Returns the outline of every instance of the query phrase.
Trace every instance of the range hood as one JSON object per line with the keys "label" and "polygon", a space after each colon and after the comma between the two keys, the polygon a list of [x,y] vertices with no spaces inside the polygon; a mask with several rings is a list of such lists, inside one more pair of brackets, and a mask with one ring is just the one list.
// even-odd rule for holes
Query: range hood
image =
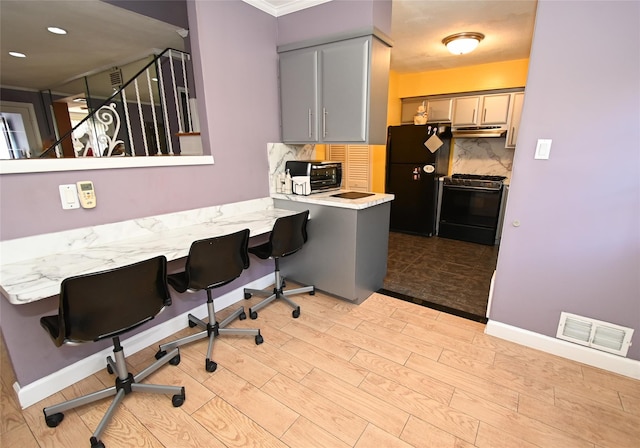
{"label": "range hood", "polygon": [[502,126],[473,126],[471,127],[458,127],[452,128],[452,134],[454,138],[475,138],[498,137],[503,137],[507,131],[506,127]]}

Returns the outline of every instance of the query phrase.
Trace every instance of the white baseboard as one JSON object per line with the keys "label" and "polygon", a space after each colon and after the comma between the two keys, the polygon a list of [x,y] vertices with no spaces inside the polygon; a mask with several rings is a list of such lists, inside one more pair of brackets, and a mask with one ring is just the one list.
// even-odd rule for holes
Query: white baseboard
{"label": "white baseboard", "polygon": [[[112,347],[109,347],[84,359],[22,387],[16,381],[13,386],[17,394],[20,404],[23,409],[93,374],[106,366],[105,360],[107,356],[112,355]],[[199,318],[203,319],[207,317],[207,311],[206,302],[195,308],[122,341],[127,356],[131,355],[187,327],[188,315],[190,313]],[[227,293],[215,299],[215,306],[217,310],[221,310],[238,302],[244,300],[243,288],[263,289],[273,284],[273,274],[271,273]]]}
{"label": "white baseboard", "polygon": [[533,332],[499,322],[488,320],[484,333],[503,339],[582,363],[636,379],[640,379],[640,361],[634,360],[583,346]]}

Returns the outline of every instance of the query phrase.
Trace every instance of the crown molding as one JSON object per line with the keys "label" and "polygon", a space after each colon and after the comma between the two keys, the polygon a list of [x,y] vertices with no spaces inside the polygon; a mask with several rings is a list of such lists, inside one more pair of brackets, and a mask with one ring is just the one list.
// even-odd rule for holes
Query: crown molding
{"label": "crown molding", "polygon": [[241,0],[258,9],[275,17],[279,17],[331,1],[332,0]]}

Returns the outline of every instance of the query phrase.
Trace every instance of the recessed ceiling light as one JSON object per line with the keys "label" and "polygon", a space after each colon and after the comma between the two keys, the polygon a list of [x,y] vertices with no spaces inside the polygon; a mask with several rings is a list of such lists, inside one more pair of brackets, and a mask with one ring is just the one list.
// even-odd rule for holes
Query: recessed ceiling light
{"label": "recessed ceiling light", "polygon": [[20,58],[24,58],[27,56],[23,53],[12,51],[10,51],[9,54],[14,57]]}
{"label": "recessed ceiling light", "polygon": [[61,28],[52,26],[47,28],[51,33],[58,34],[62,35],[67,34],[67,31]]}

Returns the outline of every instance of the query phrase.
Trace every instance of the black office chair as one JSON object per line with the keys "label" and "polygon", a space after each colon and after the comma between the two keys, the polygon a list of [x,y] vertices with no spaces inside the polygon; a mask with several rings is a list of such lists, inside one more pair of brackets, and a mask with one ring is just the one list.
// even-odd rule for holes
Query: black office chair
{"label": "black office chair", "polygon": [[[209,338],[209,344],[204,368],[209,372],[216,371],[217,364],[211,360],[214,341],[217,336],[226,334],[235,335],[254,335],[256,346],[264,342],[259,329],[224,328],[237,318],[241,320],[246,319],[246,314],[242,306],[220,323],[216,322],[215,310],[211,290],[227,284],[239,277],[244,269],[249,268],[249,258],[247,250],[249,238],[249,230],[245,229],[232,234],[196,241],[192,243],[186,263],[185,271],[168,275],[168,282],[178,292],[206,290],[209,322],[205,322],[190,314],[188,316],[190,328],[197,326],[205,330],[198,333],[161,345],[155,357],[160,358],[166,354],[166,350],[205,338]],[[171,363],[179,363],[179,354]]]}
{"label": "black office chair", "polygon": [[115,395],[114,399],[90,439],[91,448],[105,448],[100,437],[124,396],[134,391],[164,394],[173,394],[172,403],[174,407],[181,406],[185,399],[185,387],[144,384],[138,383],[180,353],[177,349],[134,376],[127,369],[124,352],[118,336],[151,320],[167,306],[172,304],[166,278],[166,257],[160,256],[148,260],[101,272],[67,278],[62,282],[59,303],[59,315],[41,317],[40,323],[52,338],[56,346],[96,341],[112,337],[114,359],[107,357],[107,369],[110,374],[117,373],[114,386],[43,409],[46,423],[49,427],[56,427],[63,421],[65,411]]}
{"label": "black office chair", "polygon": [[307,240],[307,233],[306,228],[309,214],[308,210],[297,214],[277,219],[271,232],[268,242],[254,247],[249,248],[249,252],[263,259],[273,258],[275,262],[275,283],[272,291],[267,291],[244,288],[244,295],[246,300],[255,295],[268,297],[250,308],[249,313],[252,320],[258,317],[257,311],[261,309],[277,299],[282,299],[293,308],[292,316],[297,319],[300,314],[300,307],[287,296],[308,292],[311,296],[315,294],[315,286],[307,286],[284,291],[285,279],[281,276],[279,268],[279,259],[293,254],[301,249]]}

